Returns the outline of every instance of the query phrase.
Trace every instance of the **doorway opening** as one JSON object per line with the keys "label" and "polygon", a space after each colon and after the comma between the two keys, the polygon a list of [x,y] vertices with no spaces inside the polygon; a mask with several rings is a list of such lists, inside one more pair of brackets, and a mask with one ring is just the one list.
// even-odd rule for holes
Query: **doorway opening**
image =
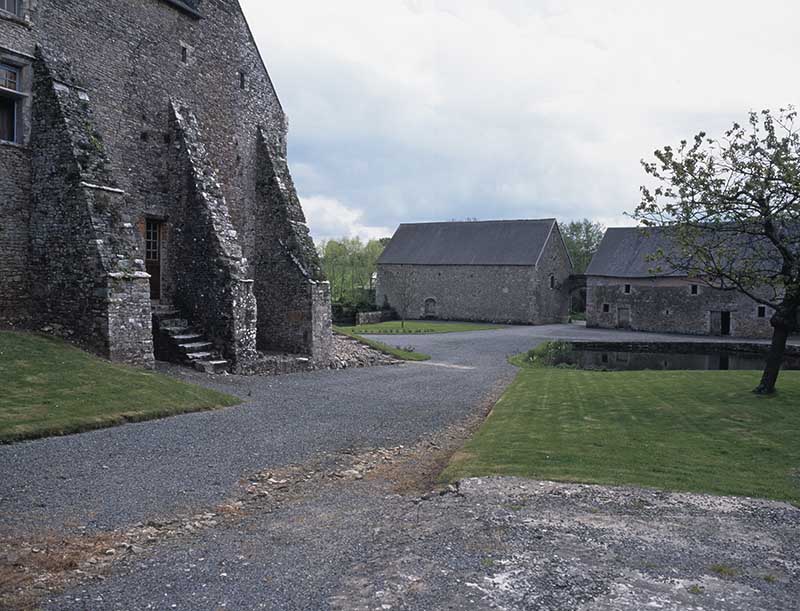
{"label": "doorway opening", "polygon": [[424,303],[424,316],[427,318],[432,318],[436,317],[436,300],[432,298],[427,298]]}
{"label": "doorway opening", "polygon": [[164,222],[154,219],[146,219],[145,238],[145,263],[146,271],[150,276],[150,300],[157,301],[161,299],[161,275],[163,244],[163,234]]}
{"label": "doorway opening", "polygon": [[630,320],[630,308],[618,308],[618,315],[617,326],[618,328],[627,329],[631,327]]}
{"label": "doorway opening", "polygon": [[721,311],[721,335],[725,336],[729,336],[731,333],[731,311]]}

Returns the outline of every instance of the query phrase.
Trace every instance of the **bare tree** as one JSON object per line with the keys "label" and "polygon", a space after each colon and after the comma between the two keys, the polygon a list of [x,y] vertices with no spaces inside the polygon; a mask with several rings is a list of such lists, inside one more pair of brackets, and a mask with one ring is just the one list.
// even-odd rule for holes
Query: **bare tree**
{"label": "bare tree", "polygon": [[642,187],[642,199],[633,216],[648,227],[668,228],[673,248],[655,253],[654,257],[675,270],[684,272],[719,290],[740,292],[774,311],[770,321],[773,328],[772,342],[761,381],[754,392],[765,395],[774,392],[789,335],[797,329],[800,300],[800,136],[795,125],[796,113],[792,107],[774,114],[768,110],[750,113],[747,125],[734,124],[721,139],[708,138],[702,131],[690,142],[682,141],[676,149],[668,146],[654,152],[656,162],[642,162],[645,171],[658,183],[654,188]]}
{"label": "bare tree", "polygon": [[413,280],[412,271],[401,265],[399,270],[388,270],[384,272],[388,280],[386,286],[391,287],[392,296],[390,300],[390,306],[396,310],[401,319],[401,328],[405,330],[405,322],[409,311],[417,300],[416,287]]}

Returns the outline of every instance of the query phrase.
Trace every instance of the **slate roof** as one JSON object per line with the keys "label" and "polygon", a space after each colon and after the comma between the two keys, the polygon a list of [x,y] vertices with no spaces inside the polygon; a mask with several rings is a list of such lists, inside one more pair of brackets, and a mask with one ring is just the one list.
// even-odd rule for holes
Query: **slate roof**
{"label": "slate roof", "polygon": [[685,276],[686,274],[665,268],[655,275],[649,270],[666,264],[662,262],[647,261],[646,256],[656,253],[660,248],[669,253],[672,244],[666,231],[656,228],[649,229],[645,231],[641,228],[628,227],[624,228],[608,228],[595,254],[586,271],[587,276],[627,277],[634,278],[661,276]]}
{"label": "slate roof", "polygon": [[555,219],[534,220],[485,221],[477,222],[446,222],[401,224],[378,260],[378,264],[443,265],[500,265],[531,266],[535,265],[556,223]]}

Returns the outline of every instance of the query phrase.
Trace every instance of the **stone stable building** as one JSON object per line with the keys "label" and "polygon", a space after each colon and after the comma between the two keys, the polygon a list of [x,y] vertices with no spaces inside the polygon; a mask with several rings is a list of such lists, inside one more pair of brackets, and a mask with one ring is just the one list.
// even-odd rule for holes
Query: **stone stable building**
{"label": "stone stable building", "polygon": [[431,318],[454,320],[528,324],[564,323],[568,317],[569,292],[567,286],[572,270],[572,264],[555,219],[529,220],[401,224],[379,259],[376,292],[377,306],[388,306],[407,318]]}
{"label": "stone stable building", "polygon": [[660,250],[667,252],[671,249],[669,240],[662,229],[650,229],[646,233],[639,228],[609,228],[586,272],[587,282],[587,327],[619,328],[653,332],[761,338],[771,337],[773,330],[769,321],[774,312],[737,291],[723,291],[709,287],[698,280],[676,271],[655,271],[658,265],[647,258]]}
{"label": "stone stable building", "polygon": [[109,359],[150,366],[154,359],[153,321],[162,323],[176,349],[193,350],[198,361],[216,357],[235,370],[246,369],[258,350],[300,353],[323,361],[331,350],[330,297],[286,161],[287,120],[238,1],[225,0],[0,0],[0,323],[53,329]]}

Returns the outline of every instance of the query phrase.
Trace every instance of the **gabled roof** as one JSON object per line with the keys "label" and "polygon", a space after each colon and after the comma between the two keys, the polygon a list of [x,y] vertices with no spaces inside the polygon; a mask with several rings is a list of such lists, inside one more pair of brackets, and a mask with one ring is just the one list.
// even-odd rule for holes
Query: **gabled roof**
{"label": "gabled roof", "polygon": [[536,264],[556,224],[555,219],[534,220],[485,221],[477,222],[445,222],[401,224],[378,260],[378,264],[441,265],[505,265],[532,266]]}
{"label": "gabled roof", "polygon": [[647,257],[659,251],[670,252],[672,248],[672,243],[665,230],[658,228],[647,228],[628,227],[624,228],[608,228],[595,254],[586,271],[587,276],[627,277],[634,278],[661,276],[683,276],[687,274],[669,269],[660,269],[657,274],[652,272],[655,268],[664,267],[665,263],[658,261],[648,261]]}

